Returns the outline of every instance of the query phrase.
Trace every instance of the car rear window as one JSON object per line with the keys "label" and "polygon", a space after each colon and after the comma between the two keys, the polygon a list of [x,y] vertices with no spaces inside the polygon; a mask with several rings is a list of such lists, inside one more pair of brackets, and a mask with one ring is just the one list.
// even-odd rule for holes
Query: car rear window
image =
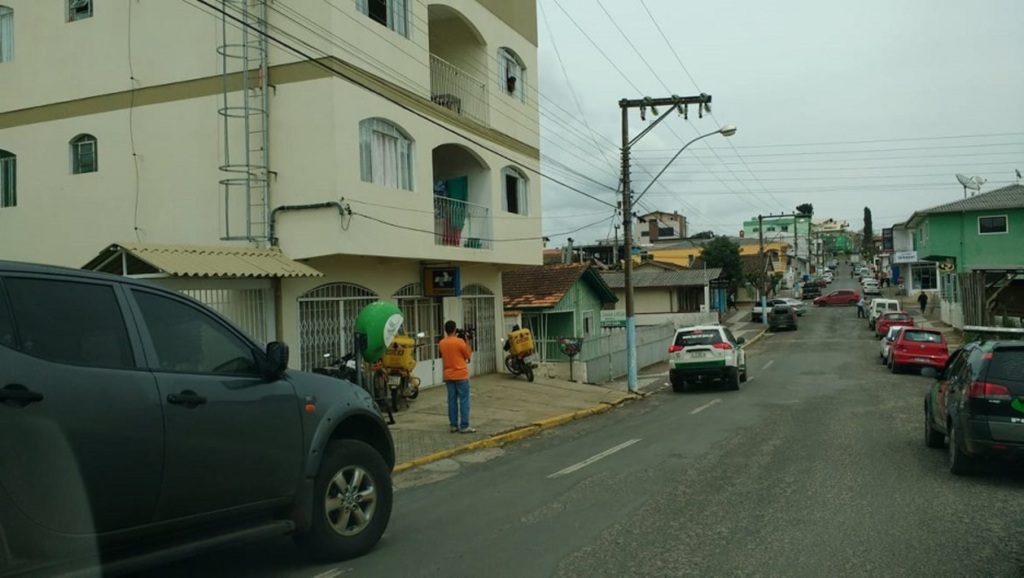
{"label": "car rear window", "polygon": [[787,305],[778,305],[773,308],[772,312],[778,314],[787,314],[791,312],[791,308]]}
{"label": "car rear window", "polygon": [[722,342],[720,332],[715,330],[691,330],[689,331],[682,331],[677,333],[675,339],[675,345],[686,347],[696,345],[711,345]]}
{"label": "car rear window", "polygon": [[913,319],[909,314],[901,313],[888,313],[883,316],[883,319],[888,320],[900,320],[900,321]]}
{"label": "car rear window", "polygon": [[941,333],[935,332],[916,330],[905,330],[903,333],[905,341],[925,343],[943,343],[944,339]]}
{"label": "car rear window", "polygon": [[987,371],[986,380],[997,383],[1019,383],[1024,382],[1024,347],[999,347],[994,350]]}

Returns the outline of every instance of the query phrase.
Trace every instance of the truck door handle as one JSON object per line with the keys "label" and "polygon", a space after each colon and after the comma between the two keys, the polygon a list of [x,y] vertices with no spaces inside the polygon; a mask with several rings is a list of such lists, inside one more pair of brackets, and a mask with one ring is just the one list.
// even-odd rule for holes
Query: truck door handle
{"label": "truck door handle", "polygon": [[21,385],[15,384],[9,384],[0,390],[0,403],[20,407],[24,407],[31,403],[43,401],[44,397],[42,393],[31,391]]}
{"label": "truck door handle", "polygon": [[187,408],[191,409],[208,402],[207,397],[198,395],[196,392],[189,390],[185,390],[177,394],[169,394],[167,397],[167,401],[172,404],[185,406]]}

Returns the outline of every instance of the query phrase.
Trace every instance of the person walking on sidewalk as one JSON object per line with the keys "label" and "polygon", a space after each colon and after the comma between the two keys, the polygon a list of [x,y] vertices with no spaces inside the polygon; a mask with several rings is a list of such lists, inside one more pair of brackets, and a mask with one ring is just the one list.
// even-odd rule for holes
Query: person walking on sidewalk
{"label": "person walking on sidewalk", "polygon": [[447,389],[448,412],[450,427],[450,432],[473,433],[477,431],[470,426],[470,387],[468,363],[472,353],[467,341],[456,336],[456,323],[452,320],[447,320],[444,326],[446,337],[441,340],[438,345],[439,352],[443,362],[443,376]]}
{"label": "person walking on sidewalk", "polygon": [[731,292],[728,297],[728,307],[727,311],[730,310],[738,310],[736,303],[736,296],[734,292]]}
{"label": "person walking on sidewalk", "polygon": [[927,304],[929,299],[927,294],[922,290],[917,299],[921,310],[921,314],[924,315],[926,310]]}
{"label": "person walking on sidewalk", "polygon": [[857,303],[857,314],[858,318],[866,318],[865,309],[866,302],[862,295]]}

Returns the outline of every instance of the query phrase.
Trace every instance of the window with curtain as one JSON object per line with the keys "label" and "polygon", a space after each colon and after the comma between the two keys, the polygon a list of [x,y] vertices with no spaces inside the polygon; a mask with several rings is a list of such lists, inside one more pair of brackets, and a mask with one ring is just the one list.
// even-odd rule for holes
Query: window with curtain
{"label": "window with curtain", "polygon": [[509,48],[503,47],[498,50],[499,77],[499,81],[501,89],[504,93],[521,101],[525,102],[525,65],[516,53]]}
{"label": "window with curtain", "polygon": [[70,141],[70,148],[72,164],[72,173],[77,174],[90,173],[98,171],[98,157],[97,140],[93,135],[83,134],[76,137]]}
{"label": "window with curtain", "polygon": [[360,151],[361,177],[364,182],[369,182],[393,188],[413,191],[412,140],[399,128],[390,122],[380,119],[367,119],[360,122]]}
{"label": "window with curtain", "polygon": [[358,11],[367,16],[372,20],[390,29],[404,37],[409,39],[411,30],[409,8],[410,0],[355,0]]}
{"label": "window with curtain", "polygon": [[14,54],[14,12],[12,8],[0,5],[0,63],[13,60]]}
{"label": "window with curtain", "polygon": [[503,191],[502,200],[502,207],[504,211],[521,215],[528,215],[528,198],[527,181],[522,172],[515,168],[511,167],[507,167],[502,170]]}
{"label": "window with curtain", "polygon": [[11,207],[15,207],[17,203],[16,188],[16,156],[8,151],[0,150],[0,209]]}
{"label": "window with curtain", "polygon": [[93,16],[93,0],[67,0],[68,21],[71,22],[85,19]]}

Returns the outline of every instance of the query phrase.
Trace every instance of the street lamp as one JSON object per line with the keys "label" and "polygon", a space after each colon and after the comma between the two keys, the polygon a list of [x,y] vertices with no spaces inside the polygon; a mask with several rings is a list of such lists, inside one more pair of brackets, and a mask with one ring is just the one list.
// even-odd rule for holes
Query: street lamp
{"label": "street lamp", "polygon": [[637,392],[637,362],[635,308],[634,301],[632,246],[632,204],[640,199],[687,147],[699,140],[718,134],[728,137],[736,133],[737,128],[733,125],[726,125],[713,132],[701,135],[683,145],[633,201],[630,189],[628,165],[629,152],[633,145],[658,123],[668,116],[667,114],[660,117],[632,140],[628,139],[627,117],[628,101],[621,101],[623,124],[623,146],[622,150],[623,160],[623,195],[625,264],[624,270],[626,329],[627,384],[629,392]]}

